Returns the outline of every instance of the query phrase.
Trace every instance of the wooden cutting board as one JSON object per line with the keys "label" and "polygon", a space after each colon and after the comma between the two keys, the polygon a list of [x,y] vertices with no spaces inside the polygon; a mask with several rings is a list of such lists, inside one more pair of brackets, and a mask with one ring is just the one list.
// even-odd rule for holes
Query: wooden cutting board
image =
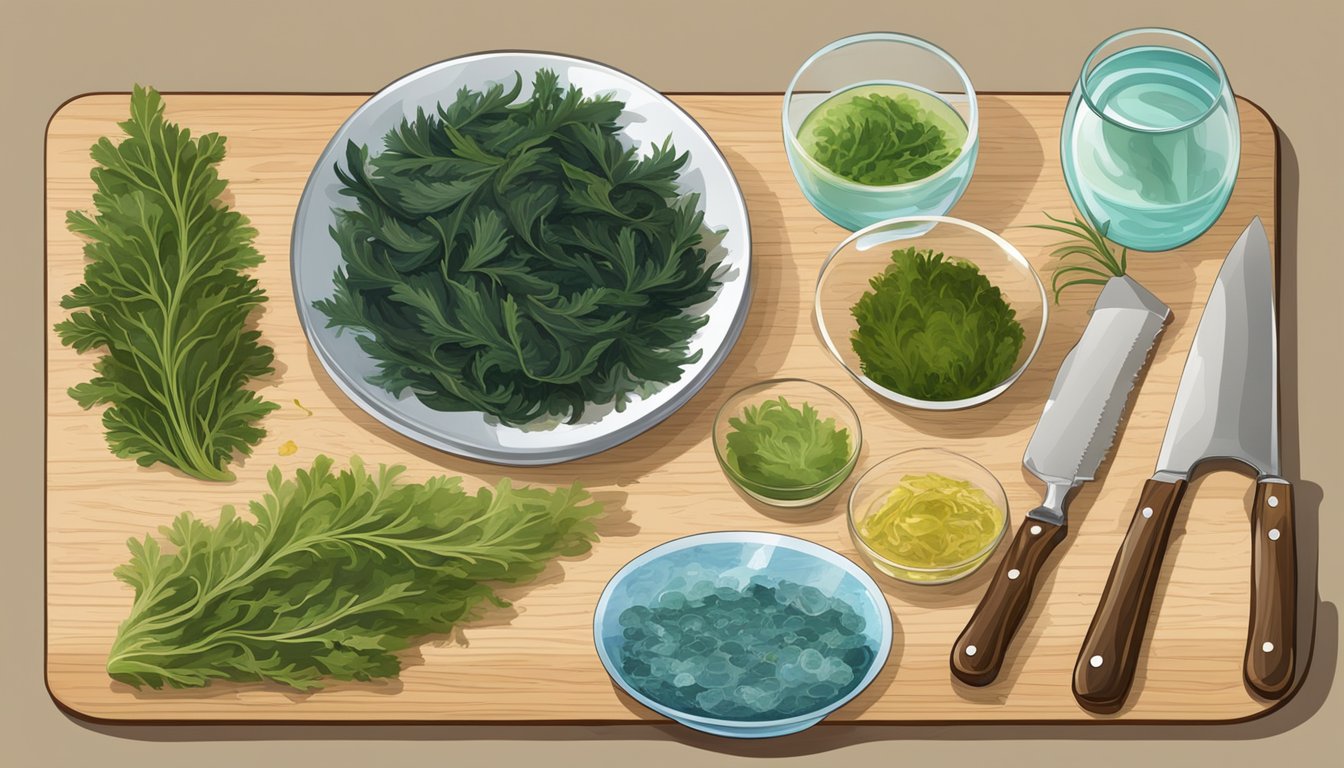
{"label": "wooden cutting board", "polygon": [[[1040,486],[1020,466],[1022,454],[1060,362],[1082,331],[1096,289],[1076,287],[1052,313],[1044,347],[1022,379],[998,399],[974,409],[941,414],[898,408],[872,398],[825,355],[809,316],[819,263],[845,233],[812,210],[791,177],[779,134],[778,95],[675,95],[720,145],[744,190],[752,222],[754,298],[746,328],[726,364],[703,390],[666,422],[616,449],[580,461],[544,468],[500,468],[447,455],[398,436],[355,407],[326,376],[304,340],[293,306],[289,270],[289,232],[303,184],[328,139],[364,95],[168,94],[167,116],[199,133],[218,130],[230,141],[222,169],[233,205],[252,219],[266,261],[255,273],[270,299],[258,325],[276,354],[277,373],[257,383],[263,397],[282,406],[264,420],[268,435],[227,485],[195,481],[163,467],[143,468],[108,453],[97,414],[80,410],[65,390],[90,377],[94,358],[62,347],[49,326],[63,316],[58,299],[81,280],[81,241],[65,229],[65,211],[91,208],[88,148],[101,136],[119,137],[128,95],[82,96],[61,107],[48,128],[46,165],[47,311],[47,681],[57,702],[83,717],[113,720],[545,722],[640,722],[660,719],[615,689],[599,662],[591,638],[592,607],[608,578],[626,561],[669,538],[710,530],[761,529],[806,537],[858,560],[843,518],[845,500],[857,474],[891,453],[939,445],[966,454],[991,469],[1007,489],[1014,523],[1039,500]],[[152,531],[185,509],[213,517],[221,506],[260,497],[268,468],[306,468],[317,453],[408,465],[411,480],[444,473],[465,475],[471,487],[507,476],[525,484],[560,485],[579,479],[609,504],[600,542],[589,555],[553,564],[535,584],[505,592],[516,604],[406,653],[400,679],[340,684],[304,696],[278,686],[221,684],[185,691],[138,691],[106,677],[104,659],[133,594],[110,573],[127,558],[126,539]],[[953,682],[946,658],[998,562],[951,586],[919,587],[882,580],[896,622],[892,655],[877,681],[827,722],[1076,721],[1218,721],[1254,717],[1270,707],[1243,688],[1241,666],[1248,619],[1250,477],[1227,472],[1204,475],[1190,489],[1165,564],[1135,688],[1124,711],[1101,719],[1078,708],[1070,692],[1072,666],[1142,485],[1152,468],[1199,314],[1225,253],[1256,214],[1277,243],[1277,152],[1274,127],[1262,110],[1241,101],[1242,159],[1236,189],[1222,219],[1196,243],[1172,253],[1131,255],[1131,274],[1170,305],[1174,312],[1107,468],[1073,503],[1070,536],[1058,550],[997,683],[979,690]],[[816,508],[787,513],[748,502],[732,488],[717,466],[708,434],[714,412],[738,387],[784,374],[810,378],[840,390],[860,412],[866,440],[855,477]],[[1050,233],[1024,227],[1073,210],[1057,161],[1062,95],[982,95],[981,152],[970,188],[953,213],[1006,235],[1048,279]],[[297,454],[278,455],[286,440],[298,444]]]}

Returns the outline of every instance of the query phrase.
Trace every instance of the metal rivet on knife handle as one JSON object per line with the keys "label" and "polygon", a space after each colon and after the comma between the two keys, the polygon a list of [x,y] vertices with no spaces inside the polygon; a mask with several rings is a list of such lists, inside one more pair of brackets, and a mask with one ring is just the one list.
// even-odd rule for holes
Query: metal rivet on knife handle
{"label": "metal rivet on knife handle", "polygon": [[1250,623],[1244,665],[1244,675],[1247,686],[1259,696],[1270,699],[1282,698],[1290,689],[1293,681],[1296,634],[1296,581],[1297,577],[1292,486],[1277,478],[1260,481],[1252,508],[1252,569]]}
{"label": "metal rivet on knife handle", "polygon": [[[979,605],[953,647],[950,662],[953,674],[961,681],[974,686],[987,685],[996,678],[1005,659],[1008,647],[1029,606],[1037,578],[1050,553],[1064,537],[1066,528],[1043,522],[1020,527]],[[1038,533],[1030,533],[1033,527]]]}
{"label": "metal rivet on knife handle", "polygon": [[1100,602],[1079,654],[1074,673],[1073,692],[1080,704],[1090,711],[1106,714],[1115,712],[1122,706],[1132,684],[1143,637],[1163,558],[1186,482],[1181,480],[1170,482],[1147,480],[1139,504],[1114,563]]}

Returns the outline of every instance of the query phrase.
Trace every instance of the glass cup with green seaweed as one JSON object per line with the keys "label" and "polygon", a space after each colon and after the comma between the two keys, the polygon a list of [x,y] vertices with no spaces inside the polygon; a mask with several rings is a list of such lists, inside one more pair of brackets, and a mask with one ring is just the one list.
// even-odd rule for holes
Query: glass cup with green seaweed
{"label": "glass cup with green seaweed", "polygon": [[1003,538],[1008,526],[1008,505],[1002,486],[988,469],[966,457],[941,449],[917,449],[891,456],[866,471],[853,488],[848,507],[849,529],[856,548],[876,569],[899,580],[919,584],[940,584],[964,578],[985,563]]}
{"label": "glass cup with green seaweed", "polygon": [[974,88],[964,70],[949,54],[929,42],[904,34],[876,32],[847,37],[829,44],[810,56],[795,74],[785,94],[782,115],[784,141],[791,168],[804,195],[824,216],[853,231],[891,217],[945,214],[958,201],[970,181],[978,149],[978,110]]}
{"label": "glass cup with green seaweed", "polygon": [[730,397],[716,416],[712,436],[718,461],[730,480],[750,496],[773,506],[800,507],[820,501],[843,483],[855,467],[862,439],[858,416],[846,400],[830,388],[801,379],[775,379],[749,386]]}
{"label": "glass cup with green seaweed", "polygon": [[[820,271],[813,307],[822,341],[835,359],[859,382],[878,395],[902,405],[931,410],[952,410],[981,404],[1001,394],[1026,371],[1044,336],[1048,312],[1046,293],[1040,279],[1021,253],[1003,238],[978,225],[950,217],[916,217],[885,221],[854,233],[833,250]],[[926,231],[911,238],[911,223]]]}

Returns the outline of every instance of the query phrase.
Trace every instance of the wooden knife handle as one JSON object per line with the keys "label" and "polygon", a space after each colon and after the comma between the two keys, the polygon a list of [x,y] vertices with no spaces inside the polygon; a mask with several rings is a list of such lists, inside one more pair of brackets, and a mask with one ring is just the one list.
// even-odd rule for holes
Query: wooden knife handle
{"label": "wooden knife handle", "polygon": [[1076,661],[1073,682],[1074,697],[1087,710],[1108,715],[1120,709],[1131,687],[1162,562],[1181,500],[1187,486],[1183,479],[1172,482],[1151,479],[1146,482],[1133,518],[1115,560],[1099,604]]}
{"label": "wooden knife handle", "polygon": [[1267,699],[1278,699],[1286,694],[1293,682],[1296,638],[1297,570],[1292,486],[1278,478],[1263,480],[1258,483],[1252,510],[1252,567],[1250,621],[1244,668],[1245,682],[1254,692]]}
{"label": "wooden knife handle", "polygon": [[1026,612],[1035,589],[1035,583],[1049,555],[1066,534],[1066,527],[1026,517],[1018,530],[1011,545],[974,613],[952,649],[950,663],[953,674],[962,681],[972,686],[985,686],[996,678],[1003,664],[1008,647]]}

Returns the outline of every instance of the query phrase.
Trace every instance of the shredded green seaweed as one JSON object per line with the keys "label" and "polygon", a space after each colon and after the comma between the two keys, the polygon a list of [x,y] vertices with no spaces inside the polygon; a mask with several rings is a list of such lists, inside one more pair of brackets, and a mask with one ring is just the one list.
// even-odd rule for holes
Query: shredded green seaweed
{"label": "shredded green seaweed", "polygon": [[732,430],[726,437],[725,460],[731,473],[750,490],[772,498],[791,499],[800,492],[802,498],[817,494],[821,485],[834,478],[852,460],[849,430],[837,425],[834,417],[823,419],[811,403],[803,402],[800,409],[781,396],[745,407],[741,414],[728,420]]}

